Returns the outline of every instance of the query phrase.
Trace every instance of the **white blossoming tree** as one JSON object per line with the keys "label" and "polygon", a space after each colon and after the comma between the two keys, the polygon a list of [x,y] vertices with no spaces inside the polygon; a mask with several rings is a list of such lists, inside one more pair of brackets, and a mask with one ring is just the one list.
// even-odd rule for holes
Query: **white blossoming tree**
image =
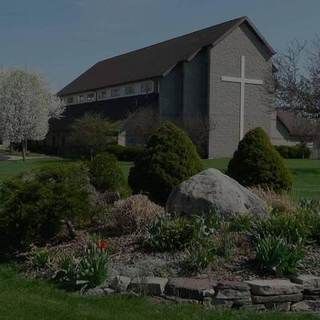
{"label": "white blossoming tree", "polygon": [[9,70],[0,72],[0,137],[5,140],[11,143],[17,143],[21,144],[22,154],[23,160],[25,160],[27,149],[27,140],[43,140],[48,132],[50,118],[56,118],[60,117],[64,109],[59,98],[51,93],[45,80],[39,74],[32,72],[28,72],[21,70]]}

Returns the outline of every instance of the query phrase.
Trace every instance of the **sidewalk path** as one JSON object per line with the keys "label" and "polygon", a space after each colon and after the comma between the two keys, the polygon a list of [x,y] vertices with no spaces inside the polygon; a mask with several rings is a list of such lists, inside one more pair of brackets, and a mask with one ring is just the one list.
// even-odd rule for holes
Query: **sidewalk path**
{"label": "sidewalk path", "polygon": [[[11,155],[3,153],[0,153],[0,162],[3,161],[13,161],[22,160],[22,156],[18,155]],[[38,156],[32,156],[26,157],[26,160],[40,159],[44,159],[48,158],[52,159],[54,157],[50,157],[45,155],[40,155]]]}

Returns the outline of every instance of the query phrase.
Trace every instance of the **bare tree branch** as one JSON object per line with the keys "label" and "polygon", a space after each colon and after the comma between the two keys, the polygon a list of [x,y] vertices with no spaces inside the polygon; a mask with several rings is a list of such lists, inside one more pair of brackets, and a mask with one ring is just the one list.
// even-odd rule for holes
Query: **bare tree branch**
{"label": "bare tree branch", "polygon": [[[286,51],[275,59],[275,63],[278,71],[275,75],[276,79],[276,99],[277,107],[283,109],[292,111],[304,117],[311,118],[320,118],[320,88],[319,84],[320,72],[320,50],[319,39],[316,40],[309,51],[306,41],[302,43],[296,40],[290,43]],[[307,62],[303,61],[303,57],[308,57]]]}
{"label": "bare tree branch", "polygon": [[128,114],[126,119],[123,124],[123,130],[125,130],[127,134],[135,137],[135,139],[139,144],[144,145],[155,129],[159,127],[160,122],[159,113],[156,107],[150,105],[148,106],[142,107],[135,110],[135,111]]}

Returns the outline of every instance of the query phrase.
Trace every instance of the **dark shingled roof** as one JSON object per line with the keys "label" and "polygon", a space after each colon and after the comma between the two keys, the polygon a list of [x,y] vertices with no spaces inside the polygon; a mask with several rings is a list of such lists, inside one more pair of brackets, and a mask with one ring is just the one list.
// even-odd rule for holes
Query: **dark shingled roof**
{"label": "dark shingled roof", "polygon": [[314,133],[313,131],[318,129],[317,128],[312,121],[305,118],[300,117],[293,112],[289,111],[282,110],[278,110],[277,113],[277,119],[284,125],[291,137],[299,138],[303,137],[305,138],[312,137]]}
{"label": "dark shingled roof", "polygon": [[275,53],[272,48],[257,30],[251,21],[246,17],[242,17],[227,22],[182,36],[138,50],[108,59],[99,62],[78,77],[59,92],[58,95],[63,96],[126,83],[164,76],[168,72],[179,62],[191,60],[202,48],[216,44],[242,23],[247,22],[251,28],[266,47],[268,51],[271,55]]}

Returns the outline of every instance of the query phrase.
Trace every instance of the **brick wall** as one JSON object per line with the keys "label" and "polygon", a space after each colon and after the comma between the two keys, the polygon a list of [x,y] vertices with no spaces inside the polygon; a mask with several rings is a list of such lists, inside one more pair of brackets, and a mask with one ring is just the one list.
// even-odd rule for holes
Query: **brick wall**
{"label": "brick wall", "polygon": [[240,77],[241,73],[241,57],[243,54],[246,58],[246,78],[263,80],[266,85],[246,85],[245,92],[245,132],[256,127],[263,127],[269,135],[270,134],[271,116],[273,104],[273,100],[272,63],[270,55],[267,54],[261,42],[244,23],[213,48],[211,49],[210,60],[210,76],[209,113],[213,125],[210,132],[209,149],[209,158],[230,157],[236,149],[239,142],[240,97],[240,83],[222,82],[220,77],[225,76]]}

